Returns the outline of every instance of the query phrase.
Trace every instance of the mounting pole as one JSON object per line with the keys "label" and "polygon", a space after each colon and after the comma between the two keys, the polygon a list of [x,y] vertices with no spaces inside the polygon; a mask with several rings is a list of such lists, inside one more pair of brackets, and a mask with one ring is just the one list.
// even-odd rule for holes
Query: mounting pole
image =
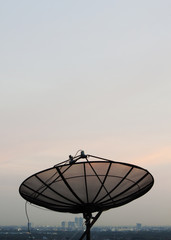
{"label": "mounting pole", "polygon": [[[90,213],[83,213],[83,217],[85,218],[86,222],[85,221],[86,226],[86,230],[82,235],[79,240],[83,240],[86,235],[86,240],[90,240],[90,230],[91,228],[100,216],[102,213],[102,211],[100,211],[94,216],[96,217],[92,217],[92,214]],[[91,220],[92,218],[92,222]]]}
{"label": "mounting pole", "polygon": [[85,220],[86,228],[86,240],[90,240],[90,230],[91,226],[90,223],[92,216],[92,214],[90,213],[84,213],[84,217],[86,221]]}

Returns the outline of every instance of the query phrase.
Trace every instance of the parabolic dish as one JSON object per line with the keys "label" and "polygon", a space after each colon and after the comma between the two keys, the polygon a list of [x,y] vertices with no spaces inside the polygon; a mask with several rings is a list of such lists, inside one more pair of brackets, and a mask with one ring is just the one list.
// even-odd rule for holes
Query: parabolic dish
{"label": "parabolic dish", "polygon": [[135,199],[136,199],[143,195],[150,190],[154,182],[153,176],[146,170],[140,167],[130,164],[119,162],[109,160],[90,155],[86,155],[86,158],[81,158],[73,163],[68,161],[58,164],[53,167],[37,173],[26,179],[20,186],[19,191],[22,197],[29,202],[46,208],[54,211],[74,213],[90,213],[107,210],[111,208],[115,208],[128,203]]}

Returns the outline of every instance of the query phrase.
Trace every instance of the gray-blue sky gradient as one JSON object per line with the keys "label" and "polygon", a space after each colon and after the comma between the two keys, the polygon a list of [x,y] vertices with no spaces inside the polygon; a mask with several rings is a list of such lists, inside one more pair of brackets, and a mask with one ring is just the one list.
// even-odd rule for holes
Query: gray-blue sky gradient
{"label": "gray-blue sky gradient", "polygon": [[[171,110],[170,106],[171,100],[171,49],[170,45],[171,39],[171,2],[166,0],[136,1],[40,1],[15,1],[0,1],[0,27],[1,31],[0,46],[0,103],[1,121],[0,128],[1,136],[0,143],[1,155],[0,160],[1,166],[0,170],[1,196],[0,212],[3,217],[0,221],[0,225],[11,224],[26,224],[24,209],[24,200],[18,195],[18,187],[25,178],[36,172],[52,166],[61,161],[67,159],[69,154],[74,154],[79,149],[83,149],[88,153],[116,160],[137,164],[147,169],[154,175],[155,183],[153,188],[148,194],[124,207],[105,212],[97,223],[106,225],[133,224],[140,222],[145,225],[170,225],[171,211],[170,171],[171,167]],[[43,211],[33,208],[29,208],[30,220],[37,225],[42,224],[57,225],[62,219],[67,219],[69,215]],[[70,215],[71,220],[76,216]]]}

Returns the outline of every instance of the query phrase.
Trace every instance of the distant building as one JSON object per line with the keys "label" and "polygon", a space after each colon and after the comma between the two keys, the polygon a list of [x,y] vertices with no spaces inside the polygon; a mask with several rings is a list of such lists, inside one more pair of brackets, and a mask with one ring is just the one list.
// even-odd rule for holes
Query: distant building
{"label": "distant building", "polygon": [[75,228],[75,222],[69,221],[68,224],[68,229],[71,230],[75,230],[76,226]]}
{"label": "distant building", "polygon": [[136,229],[139,230],[140,230],[142,226],[141,223],[137,223],[136,225]]}
{"label": "distant building", "polygon": [[71,221],[67,222],[68,221],[62,221],[61,224],[61,229],[64,230],[83,230],[83,218],[81,217],[76,217],[75,220],[75,222]]}
{"label": "distant building", "polygon": [[31,224],[32,223],[28,222],[28,231],[31,231]]}
{"label": "distant building", "polygon": [[83,218],[81,217],[76,217],[75,220],[75,224],[78,229],[82,229],[83,227]]}
{"label": "distant building", "polygon": [[62,229],[66,229],[67,225],[67,222],[63,221],[62,220],[61,225]]}

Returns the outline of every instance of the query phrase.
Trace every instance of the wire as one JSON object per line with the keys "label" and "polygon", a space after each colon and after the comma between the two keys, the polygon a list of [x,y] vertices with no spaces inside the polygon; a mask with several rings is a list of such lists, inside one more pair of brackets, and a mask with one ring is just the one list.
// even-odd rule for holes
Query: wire
{"label": "wire", "polygon": [[81,149],[77,151],[74,157],[76,157],[79,152],[84,151],[82,150]]}
{"label": "wire", "polygon": [[28,232],[31,233],[30,228],[30,222],[28,214],[27,205],[28,202],[26,200],[25,205],[25,212],[28,223]]}
{"label": "wire", "polygon": [[[38,209],[42,209],[41,210],[52,212],[50,211],[54,212],[52,210],[44,209],[46,208],[39,207],[30,203],[31,202],[26,201],[25,204],[25,212],[28,224],[28,233],[32,235],[31,233],[30,226],[30,221],[28,213],[28,209],[27,208],[28,204]],[[76,236],[77,234],[78,236],[79,232],[76,232],[72,235],[74,236],[71,236],[70,240],[74,239]],[[82,225],[83,228],[85,226],[85,222],[83,222]]]}

